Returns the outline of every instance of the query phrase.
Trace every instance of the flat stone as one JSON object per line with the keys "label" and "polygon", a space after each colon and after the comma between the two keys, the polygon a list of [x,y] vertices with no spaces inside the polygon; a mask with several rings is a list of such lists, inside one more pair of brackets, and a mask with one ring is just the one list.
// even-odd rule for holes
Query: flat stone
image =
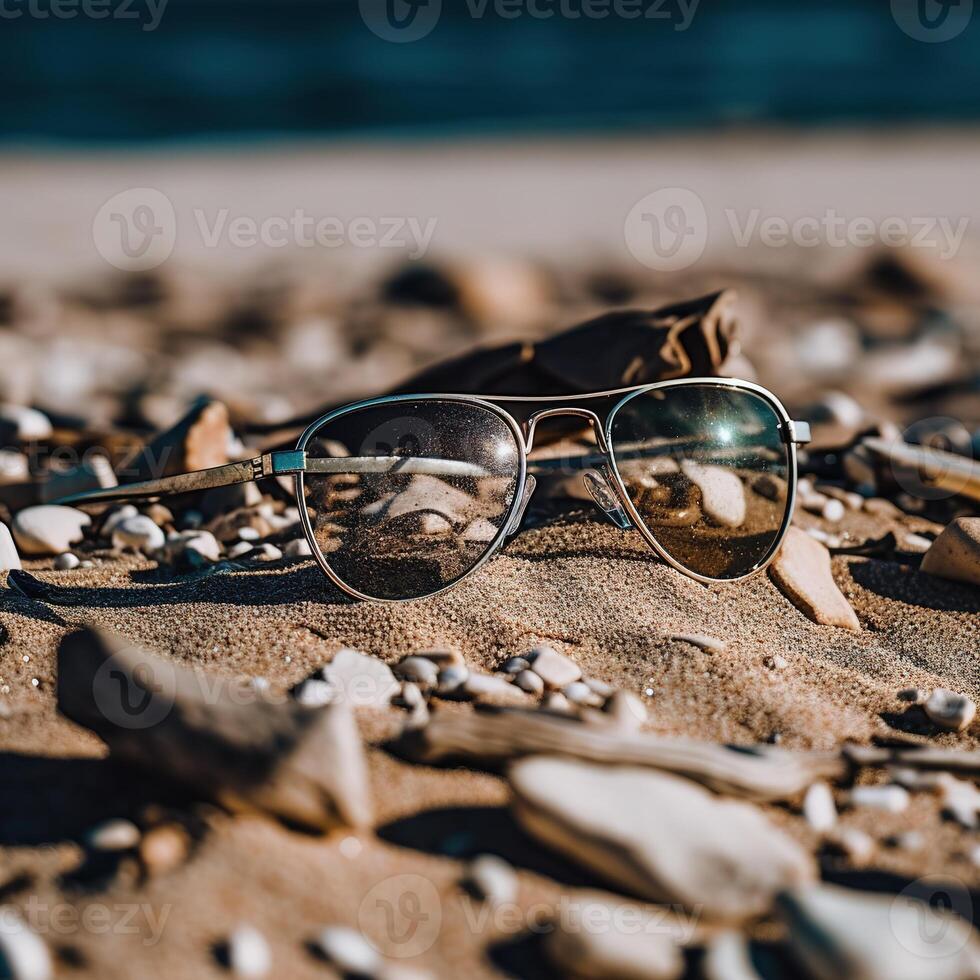
{"label": "flat stone", "polygon": [[639,730],[648,718],[647,708],[641,698],[629,691],[621,690],[613,692],[606,702],[603,709],[617,725],[630,730]]}
{"label": "flat stone", "polygon": [[50,980],[54,975],[54,968],[51,956],[46,944],[28,925],[12,905],[0,906],[0,960],[5,968],[5,976],[9,976],[10,980]]}
{"label": "flat stone", "polygon": [[525,658],[521,657],[510,657],[499,668],[500,671],[507,674],[516,675],[529,669],[530,665],[529,661]]}
{"label": "flat stone", "polygon": [[12,528],[14,537],[21,553],[32,556],[55,555],[69,550],[72,545],[82,540],[85,528],[92,523],[88,515],[72,507],[53,505],[40,505],[22,510],[15,516]]}
{"label": "flat stone", "polygon": [[22,565],[20,559],[17,549],[8,527],[4,524],[0,523],[0,570],[22,569]]}
{"label": "flat stone", "polygon": [[929,574],[947,579],[965,582],[980,587],[980,517],[962,517],[955,520],[944,529],[931,545],[922,560],[921,570]]}
{"label": "flat stone", "polygon": [[466,874],[466,882],[478,897],[494,905],[514,902],[518,894],[519,884],[516,872],[508,862],[494,855],[485,854],[477,857],[469,864]]}
{"label": "flat stone", "polygon": [[696,647],[708,653],[724,653],[727,649],[727,643],[722,640],[702,634],[680,633],[673,634],[668,638],[672,641],[685,643]]}
{"label": "flat stone", "polygon": [[837,821],[837,812],[832,792],[830,786],[824,782],[817,782],[809,787],[804,797],[803,804],[803,814],[810,827],[819,833],[825,833],[833,828]]}
{"label": "flat stone", "polygon": [[514,675],[514,684],[522,690],[533,695],[539,695],[543,693],[544,689],[544,682],[540,676],[531,670],[524,670]]}
{"label": "flat stone", "polygon": [[163,547],[166,539],[163,531],[148,517],[144,515],[138,515],[124,519],[113,529],[112,538],[113,546],[120,549],[131,548],[145,552],[155,551]]}
{"label": "flat stone", "polygon": [[515,704],[525,703],[526,699],[522,691],[508,680],[498,675],[494,675],[471,672],[461,686],[463,690],[469,697],[479,701],[494,701]]}
{"label": "flat stone", "polygon": [[272,967],[272,954],[266,939],[260,931],[251,925],[243,924],[234,929],[227,940],[227,955],[229,968],[233,975],[244,980],[258,980],[269,975]]}
{"label": "flat stone", "polygon": [[451,665],[462,665],[464,662],[464,658],[461,652],[454,648],[441,648],[423,651],[416,651],[415,655],[432,661],[440,668]]}
{"label": "flat stone", "polygon": [[850,793],[850,801],[853,806],[870,808],[890,813],[899,813],[907,809],[910,799],[908,791],[904,787],[897,785],[874,785],[870,786],[859,786],[852,789]]}
{"label": "flat stone", "polygon": [[556,926],[548,935],[544,943],[547,956],[562,975],[597,980],[675,980],[684,974],[684,958],[678,940],[667,930],[662,916],[655,917],[628,903],[598,900],[578,904],[575,917],[559,916]]}
{"label": "flat stone", "polygon": [[976,714],[976,706],[969,697],[941,688],[932,691],[922,704],[924,710],[929,719],[937,726],[949,731],[962,732],[970,726]]}
{"label": "flat stone", "polygon": [[700,464],[687,460],[681,463],[681,469],[684,475],[700,489],[702,497],[702,508],[705,514],[714,524],[726,527],[740,527],[746,520],[746,504],[744,486],[737,473],[726,467]]}
{"label": "flat stone", "polygon": [[654,902],[678,903],[689,909],[699,908],[709,918],[737,921],[767,912],[777,891],[811,880],[815,873],[813,859],[797,843],[780,831],[752,804],[720,798],[689,780],[648,770],[624,766],[607,767],[554,757],[533,757],[516,762],[509,771],[515,816],[530,834],[620,888]]}
{"label": "flat stone", "polygon": [[323,679],[332,685],[337,693],[337,700],[348,703],[353,707],[386,707],[399,689],[399,684],[391,669],[384,661],[345,647],[339,651],[322,671]]}
{"label": "flat stone", "polygon": [[565,686],[561,691],[572,704],[593,707],[598,707],[603,703],[603,699],[599,695],[595,694],[589,686],[582,681],[576,681]]}
{"label": "flat stone", "polygon": [[283,554],[288,557],[308,557],[313,555],[308,541],[304,538],[298,538],[287,542],[283,549]]}
{"label": "flat stone", "polygon": [[581,669],[573,660],[548,646],[538,646],[527,657],[531,665],[531,669],[542,678],[546,687],[553,690],[559,690],[581,678]]}
{"label": "flat stone", "polygon": [[97,455],[87,461],[66,470],[53,472],[46,480],[39,485],[39,503],[50,503],[75,494],[92,490],[111,488],[119,484],[108,457]]}
{"label": "flat stone", "polygon": [[834,581],[829,553],[825,547],[798,528],[790,527],[779,553],[769,568],[769,575],[786,597],[814,622],[822,625],[835,626],[857,631],[861,628],[853,609]]}
{"label": "flat stone", "polygon": [[814,885],[790,890],[779,896],[776,908],[788,927],[788,945],[792,954],[810,977],[859,977],[863,980],[966,980],[980,976],[980,944],[975,930],[963,918],[936,910],[909,895],[875,894],[827,885]]}
{"label": "flat stone", "polygon": [[433,688],[437,684],[439,671],[434,662],[424,657],[410,656],[405,658],[394,667],[393,671],[396,677],[413,682],[423,688]]}

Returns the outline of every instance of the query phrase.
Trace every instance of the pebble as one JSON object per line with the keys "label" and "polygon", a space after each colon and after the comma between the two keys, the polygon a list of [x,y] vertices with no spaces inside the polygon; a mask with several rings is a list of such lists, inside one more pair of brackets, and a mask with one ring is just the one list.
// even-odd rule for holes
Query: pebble
{"label": "pebble", "polygon": [[931,547],[934,541],[921,535],[913,533],[906,534],[902,542],[902,550],[908,553],[919,554],[925,554]]}
{"label": "pebble", "polygon": [[541,677],[546,687],[553,690],[559,690],[571,683],[581,678],[581,671],[577,664],[569,658],[548,646],[538,646],[526,658],[531,664],[531,669]]}
{"label": "pebble", "polygon": [[241,557],[254,551],[252,544],[247,541],[240,541],[229,549],[228,556],[233,559]]}
{"label": "pebble", "polygon": [[517,656],[509,658],[500,666],[499,670],[504,673],[509,674],[516,675],[528,670],[530,666],[529,662],[526,658]]}
{"label": "pebble", "polygon": [[27,456],[17,451],[9,449],[0,449],[0,485],[6,485],[20,483],[29,481],[30,477],[29,465]]}
{"label": "pebble", "polygon": [[259,530],[250,526],[243,526],[238,529],[237,533],[239,538],[243,541],[254,542],[260,539],[261,535]]}
{"label": "pebble", "polygon": [[648,718],[646,706],[638,696],[629,691],[620,690],[615,692],[607,699],[603,710],[610,715],[615,723],[630,730],[639,730]]}
{"label": "pebble", "polygon": [[855,613],[833,579],[830,556],[826,548],[798,528],[790,527],[779,553],[769,568],[769,575],[784,594],[813,621],[822,625],[835,626],[858,631],[860,624]]}
{"label": "pebble", "polygon": [[514,684],[522,690],[530,694],[539,695],[543,693],[544,689],[544,682],[539,675],[530,670],[526,669],[514,675]]}
{"label": "pebble", "polygon": [[382,965],[381,957],[370,943],[357,930],[343,926],[329,926],[320,931],[318,938],[318,946],[328,961],[342,973],[365,977],[373,977]]}
{"label": "pebble", "polygon": [[220,560],[221,554],[221,546],[213,534],[208,531],[195,531],[193,535],[183,540],[182,550],[195,552],[209,561],[216,562]]}
{"label": "pebble", "polygon": [[565,714],[571,713],[573,709],[571,704],[564,694],[554,691],[547,694],[540,704],[540,708],[547,711]]}
{"label": "pebble", "polygon": [[399,689],[399,684],[389,666],[377,657],[369,656],[348,648],[343,648],[336,654],[331,662],[321,670],[323,679],[330,683],[338,694],[337,700],[346,701],[355,708],[369,706],[386,707]]}
{"label": "pebble", "polygon": [[415,656],[423,657],[434,662],[440,668],[452,665],[461,665],[465,662],[462,653],[453,648],[441,648],[424,651],[416,651]]}
{"label": "pebble", "polygon": [[95,850],[106,851],[121,851],[133,849],[139,844],[141,837],[141,832],[135,824],[128,820],[119,818],[106,821],[93,827],[86,836],[86,840],[89,846]]}
{"label": "pebble", "polygon": [[916,705],[922,705],[928,698],[929,692],[919,688],[908,688],[899,691],[897,695],[898,699],[904,702]]}
{"label": "pebble", "polygon": [[908,791],[901,785],[876,785],[855,787],[850,792],[850,803],[854,806],[865,807],[889,813],[899,813],[904,811],[908,806],[910,799]]}
{"label": "pebble", "polygon": [[423,688],[434,688],[438,681],[439,671],[434,662],[424,657],[410,656],[405,658],[395,666],[393,671],[396,677],[413,682]]}
{"label": "pebble", "polygon": [[602,705],[602,698],[593,692],[589,686],[581,681],[576,681],[565,686],[561,691],[572,704],[596,707]]}
{"label": "pebble", "polygon": [[437,679],[437,690],[439,694],[447,694],[455,692],[467,681],[470,672],[467,667],[461,664],[451,664],[439,671]]}
{"label": "pebble", "polygon": [[50,980],[54,974],[52,960],[47,946],[23,919],[18,911],[12,906],[0,906],[0,958],[5,968],[4,975],[9,976],[11,980]]}
{"label": "pebble", "polygon": [[946,527],[931,545],[921,561],[921,571],[935,576],[980,586],[980,517],[960,517]]}
{"label": "pebble", "polygon": [[175,824],[164,824],[153,828],[144,834],[139,846],[140,857],[148,874],[153,875],[166,874],[180,866],[186,861],[189,851],[189,839],[183,828]]}
{"label": "pebble", "polygon": [[130,504],[125,504],[110,512],[103,522],[100,529],[100,533],[102,537],[111,538],[113,532],[118,525],[127,519],[138,516],[139,512],[135,506]]}
{"label": "pebble", "polygon": [[670,635],[669,639],[673,641],[685,643],[692,645],[708,653],[719,654],[726,652],[728,644],[724,641],[704,634],[680,633]]}
{"label": "pebble", "polygon": [[772,670],[782,670],[789,666],[789,662],[786,658],[779,654],[774,655],[766,658],[765,665]]}
{"label": "pebble", "polygon": [[50,438],[53,431],[51,423],[47,416],[35,409],[24,406],[5,404],[0,406],[0,421],[7,423],[13,430],[16,439],[22,442],[28,442],[42,440]]}
{"label": "pebble", "polygon": [[517,692],[514,685],[504,678],[497,675],[490,675],[471,671],[461,687],[468,696],[478,700],[488,698],[501,698],[512,701],[516,698],[523,698]]}
{"label": "pebble", "polygon": [[112,533],[112,542],[114,547],[118,549],[131,548],[148,553],[163,547],[166,539],[163,531],[147,516],[138,514],[123,520],[117,524]]}
{"label": "pebble", "polygon": [[19,549],[24,555],[54,555],[70,550],[70,546],[82,540],[85,528],[91,524],[89,516],[74,508],[60,505],[41,505],[21,510],[14,519],[12,531]]}
{"label": "pebble", "polygon": [[313,555],[308,541],[304,538],[297,538],[287,542],[283,549],[283,554],[289,557],[308,557]]}
{"label": "pebble", "polygon": [[714,934],[710,939],[706,948],[701,970],[704,980],[761,980],[753,964],[748,938],[736,930],[725,929]]}
{"label": "pebble", "polygon": [[585,677],[584,680],[591,690],[602,698],[606,699],[612,696],[616,689],[613,685],[598,678],[594,677]]}
{"label": "pebble", "polygon": [[833,828],[837,821],[837,812],[832,792],[830,786],[824,782],[818,782],[813,784],[808,788],[804,797],[802,807],[804,817],[811,828],[819,833],[825,833]]}
{"label": "pebble", "polygon": [[842,520],[845,515],[845,506],[843,502],[837,499],[829,498],[825,502],[820,513],[823,518],[829,522],[836,523]]}
{"label": "pebble", "polygon": [[933,690],[923,704],[924,711],[933,723],[944,730],[962,732],[970,726],[976,713],[976,706],[969,697],[941,688]]}
{"label": "pebble", "polygon": [[271,969],[272,961],[271,951],[263,934],[251,925],[241,924],[228,937],[227,946],[228,964],[233,975],[242,978],[261,978],[267,976]]}
{"label": "pebble", "polygon": [[888,838],[887,843],[891,846],[897,849],[907,851],[918,851],[922,850],[925,844],[925,838],[919,831],[906,831],[894,835]]}
{"label": "pebble", "polygon": [[746,515],[746,505],[744,488],[740,477],[731,469],[724,467],[700,464],[687,460],[681,463],[682,473],[701,490],[702,506],[705,514],[714,524],[726,527],[739,527],[744,523]]}
{"label": "pebble", "polygon": [[841,827],[834,830],[828,839],[828,843],[831,847],[844,855],[856,866],[863,866],[871,860],[875,849],[875,842],[868,834],[858,828],[850,827]]}
{"label": "pebble", "polygon": [[55,569],[61,571],[72,570],[79,567],[81,563],[79,558],[73,552],[66,552],[55,557],[53,565]]}
{"label": "pebble", "polygon": [[14,570],[22,567],[19,555],[15,544],[8,528],[5,524],[0,523],[0,570]]}
{"label": "pebble", "polygon": [[480,898],[494,905],[514,902],[517,896],[519,884],[516,872],[510,864],[501,858],[493,855],[484,854],[477,857],[469,864],[466,874],[466,882]]}
{"label": "pebble", "polygon": [[333,702],[336,698],[336,689],[327,681],[315,678],[308,678],[297,688],[294,697],[300,703],[309,707],[319,707]]}
{"label": "pebble", "polygon": [[253,556],[262,560],[271,561],[280,560],[283,556],[282,551],[276,546],[268,542],[265,542],[253,548]]}

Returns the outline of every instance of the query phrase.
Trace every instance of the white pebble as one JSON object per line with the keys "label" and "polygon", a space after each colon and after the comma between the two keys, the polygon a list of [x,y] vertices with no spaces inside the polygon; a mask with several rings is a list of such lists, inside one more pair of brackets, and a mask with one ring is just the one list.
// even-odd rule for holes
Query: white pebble
{"label": "white pebble", "polygon": [[53,975],[53,968],[49,950],[41,938],[33,932],[17,911],[11,906],[0,907],[0,953],[12,980],[49,980]]}
{"label": "white pebble", "polygon": [[427,688],[435,687],[439,678],[439,670],[433,662],[423,657],[413,656],[408,656],[393,668],[393,674],[403,680],[410,681],[422,687]]}
{"label": "white pebble", "polygon": [[325,956],[340,972],[353,974],[359,976],[371,976],[381,967],[381,959],[378,953],[359,932],[352,928],[341,926],[329,926],[322,930],[318,938],[319,946]]}
{"label": "white pebble", "polygon": [[832,792],[828,784],[824,782],[818,782],[811,785],[806,792],[803,802],[803,815],[812,829],[820,833],[828,832],[837,822],[837,813]]}
{"label": "white pebble", "polygon": [[5,524],[0,523],[0,570],[6,570],[19,569],[22,567],[18,552],[9,530]]}
{"label": "white pebble", "polygon": [[93,827],[86,836],[89,846],[96,850],[105,851],[120,851],[132,849],[137,846],[141,838],[141,833],[138,827],[130,821],[122,818],[106,821]]}
{"label": "white pebble", "polygon": [[437,684],[437,689],[440,694],[452,693],[462,686],[469,677],[469,672],[468,668],[462,665],[449,665],[441,670],[438,675]]}
{"label": "white pebble", "polygon": [[137,516],[139,512],[135,506],[131,504],[126,504],[117,508],[110,513],[102,523],[101,532],[101,536],[111,538],[113,532],[119,524],[128,519]]}
{"label": "white pebble", "polygon": [[250,925],[242,924],[237,927],[228,938],[228,960],[231,971],[236,977],[247,978],[261,978],[266,976],[271,968],[271,951],[262,933]]}
{"label": "white pebble", "polygon": [[541,694],[544,689],[544,682],[539,675],[530,670],[524,670],[514,675],[514,682],[516,686],[530,694]]}
{"label": "white pebble", "polygon": [[499,904],[513,902],[517,895],[519,885],[516,873],[511,865],[499,857],[492,855],[480,855],[471,862],[467,870],[467,882],[480,898],[492,904]]}
{"label": "white pebble", "polygon": [[296,691],[295,698],[300,704],[309,707],[319,707],[330,703],[336,699],[336,692],[333,686],[325,680],[310,678],[302,683]]}
{"label": "white pebble", "polygon": [[112,532],[112,545],[117,549],[132,548],[148,553],[163,547],[166,539],[163,531],[146,515],[138,515],[121,520]]}
{"label": "white pebble", "polygon": [[570,702],[577,705],[584,705],[597,707],[602,704],[602,698],[595,694],[587,684],[581,681],[576,681],[565,686],[562,691]]}
{"label": "white pebble", "polygon": [[0,419],[16,426],[16,438],[22,442],[27,442],[46,439],[52,435],[52,426],[50,420],[40,411],[24,406],[5,404],[0,407]]}
{"label": "white pebble", "polygon": [[244,526],[238,529],[238,537],[243,541],[253,542],[258,540],[261,536],[259,530],[250,526]]}
{"label": "white pebble", "polygon": [[273,544],[266,542],[253,549],[255,556],[265,560],[277,560],[282,558],[283,554],[281,550]]}
{"label": "white pebble", "polygon": [[228,556],[233,559],[244,556],[254,550],[252,544],[247,541],[238,541],[228,552]]}
{"label": "white pebble", "polygon": [[304,538],[298,538],[290,541],[284,546],[283,553],[289,557],[307,557],[313,555],[308,541]]}
{"label": "white pebble", "polygon": [[195,551],[206,559],[216,562],[220,559],[220,546],[214,535],[207,531],[198,531],[191,537],[186,539],[183,546],[185,550]]}
{"label": "white pebble", "polygon": [[866,807],[890,813],[901,813],[908,807],[910,797],[906,789],[898,785],[857,786],[850,792],[850,801],[852,805]]}
{"label": "white pebble", "polygon": [[71,552],[66,552],[54,558],[54,568],[57,570],[72,570],[80,566],[80,561],[78,557]]}
{"label": "white pebble", "polygon": [[27,555],[41,555],[60,554],[69,550],[71,545],[82,540],[85,527],[91,524],[89,516],[74,508],[60,505],[40,505],[21,510],[14,519],[12,530],[20,552]]}
{"label": "white pebble", "polygon": [[824,519],[835,524],[844,518],[846,509],[844,503],[836,499],[828,498],[824,504],[821,512]]}
{"label": "white pebble", "polygon": [[976,712],[975,704],[970,698],[943,688],[934,689],[922,706],[931,721],[939,727],[946,730],[959,732],[965,730],[972,722]]}

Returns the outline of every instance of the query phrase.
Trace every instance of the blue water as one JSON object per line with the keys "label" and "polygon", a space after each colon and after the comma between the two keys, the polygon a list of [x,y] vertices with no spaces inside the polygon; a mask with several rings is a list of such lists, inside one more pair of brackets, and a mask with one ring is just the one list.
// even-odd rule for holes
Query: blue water
{"label": "blue water", "polygon": [[[980,24],[969,21],[958,37],[937,44],[914,40],[899,27],[886,0],[807,2],[701,0],[684,32],[664,20],[530,15],[520,0],[490,0],[484,17],[472,15],[479,0],[442,0],[442,14],[427,37],[400,45],[381,40],[366,26],[356,3],[326,0],[168,0],[156,30],[148,30],[151,0],[75,0],[106,4],[118,15],[98,20],[79,12],[71,20],[39,15],[53,0],[3,0],[0,21],[0,139],[10,142],[103,143],[268,137],[575,131],[650,131],[667,128],[771,123],[888,125],[901,122],[974,120],[980,115]],[[581,0],[536,0],[539,9],[558,10],[559,1],[581,11]],[[503,14],[514,8],[525,11],[513,20]],[[646,9],[661,0],[633,0]]]}

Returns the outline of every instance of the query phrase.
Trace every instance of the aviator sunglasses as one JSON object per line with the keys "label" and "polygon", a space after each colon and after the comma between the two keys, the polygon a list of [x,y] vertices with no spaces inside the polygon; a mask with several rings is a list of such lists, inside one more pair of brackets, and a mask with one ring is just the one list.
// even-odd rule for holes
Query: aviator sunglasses
{"label": "aviator sunglasses", "polygon": [[[599,509],[618,528],[638,531],[663,561],[701,582],[735,581],[763,570],[777,553],[791,520],[796,495],[796,446],[810,441],[809,425],[791,419],[775,395],[757,384],[733,379],[693,378],[590,394],[550,397],[437,394],[398,395],[357,402],[328,413],[308,426],[295,448],[205,470],[73,495],[63,503],[105,502],[191,492],[272,477],[293,476],[301,521],[315,560],[340,590],[359,599],[408,600],[432,596],[456,585],[486,562],[518,529],[539,475],[578,472]],[[560,443],[561,456],[546,449],[530,459],[539,421],[564,415],[588,430],[588,444]]]}

